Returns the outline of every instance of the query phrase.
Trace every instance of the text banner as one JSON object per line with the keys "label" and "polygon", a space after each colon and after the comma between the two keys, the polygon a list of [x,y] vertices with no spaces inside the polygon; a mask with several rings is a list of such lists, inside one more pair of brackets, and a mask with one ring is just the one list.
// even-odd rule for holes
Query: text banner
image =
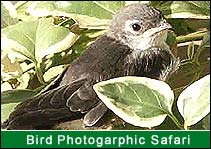
{"label": "text banner", "polygon": [[4,148],[96,148],[100,147],[107,148],[177,148],[181,148],[179,147],[186,148],[210,148],[210,131],[1,131],[1,147]]}

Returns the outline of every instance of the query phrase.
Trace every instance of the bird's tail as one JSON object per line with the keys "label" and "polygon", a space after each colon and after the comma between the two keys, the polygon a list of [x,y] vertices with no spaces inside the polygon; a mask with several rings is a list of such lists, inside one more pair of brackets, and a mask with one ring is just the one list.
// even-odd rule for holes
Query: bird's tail
{"label": "bird's tail", "polygon": [[20,130],[27,129],[49,129],[54,125],[60,122],[65,121],[77,119],[81,118],[83,116],[81,113],[77,112],[71,112],[67,106],[66,108],[66,97],[70,96],[73,93],[80,87],[83,82],[84,81],[78,82],[67,85],[60,86],[54,89],[49,90],[30,98],[23,102],[18,105],[15,109],[10,115],[8,119],[3,123],[1,127],[3,128],[10,129],[22,129]]}

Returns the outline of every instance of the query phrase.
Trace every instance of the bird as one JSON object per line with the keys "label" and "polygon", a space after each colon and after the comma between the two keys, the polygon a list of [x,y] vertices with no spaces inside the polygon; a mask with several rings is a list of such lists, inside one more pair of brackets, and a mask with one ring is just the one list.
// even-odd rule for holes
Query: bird
{"label": "bird", "polygon": [[170,75],[178,69],[179,61],[177,57],[172,52],[166,42],[168,30],[172,30],[172,27],[166,20],[161,11],[147,4],[134,3],[124,7],[117,12],[113,17],[107,31],[86,48],[84,52],[75,60],[52,82],[43,90],[38,94],[28,99],[17,105],[14,111],[10,114],[8,119],[1,125],[7,129],[23,130],[30,129],[51,129],[55,124],[59,124],[60,122],[71,121],[77,119],[82,118],[85,126],[91,127],[98,123],[98,122],[109,110],[98,97],[93,88],[93,85],[99,82],[118,77],[129,76],[134,76],[147,77],[164,81],[166,81]]}

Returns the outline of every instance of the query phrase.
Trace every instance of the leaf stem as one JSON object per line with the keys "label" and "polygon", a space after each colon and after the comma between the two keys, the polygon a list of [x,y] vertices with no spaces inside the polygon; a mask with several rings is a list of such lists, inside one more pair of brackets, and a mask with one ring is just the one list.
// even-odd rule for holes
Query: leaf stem
{"label": "leaf stem", "polygon": [[189,41],[198,40],[202,40],[204,36],[206,33],[206,31],[199,31],[201,32],[197,32],[183,36],[180,36],[176,37],[176,39],[177,43],[188,42]]}
{"label": "leaf stem", "polygon": [[42,71],[40,67],[40,65],[38,62],[36,65],[35,63],[35,68],[37,76],[38,79],[41,84],[46,84],[45,80],[44,80]]}
{"label": "leaf stem", "polygon": [[173,114],[174,113],[168,113],[168,115],[176,125],[179,129],[184,130],[184,127],[180,124],[178,120]]}

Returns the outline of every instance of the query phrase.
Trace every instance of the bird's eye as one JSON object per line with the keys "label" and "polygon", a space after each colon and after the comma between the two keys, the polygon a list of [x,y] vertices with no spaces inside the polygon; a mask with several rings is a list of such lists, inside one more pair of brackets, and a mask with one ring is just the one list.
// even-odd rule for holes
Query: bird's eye
{"label": "bird's eye", "polygon": [[131,25],[133,26],[132,27],[134,31],[138,31],[142,28],[141,27],[139,24],[135,23]]}

